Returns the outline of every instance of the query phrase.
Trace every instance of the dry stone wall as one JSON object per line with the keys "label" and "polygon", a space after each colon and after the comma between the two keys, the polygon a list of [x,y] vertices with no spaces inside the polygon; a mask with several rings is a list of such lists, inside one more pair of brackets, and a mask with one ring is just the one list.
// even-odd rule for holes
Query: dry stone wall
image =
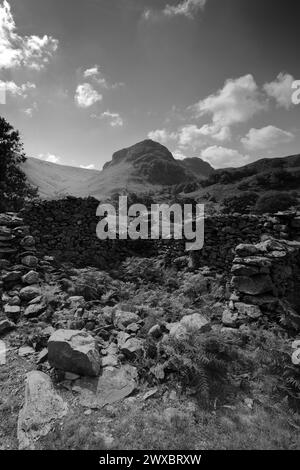
{"label": "dry stone wall", "polygon": [[[58,201],[45,201],[28,206],[20,213],[25,222],[30,228],[30,232],[35,238],[37,247],[41,254],[55,256],[58,261],[71,261],[77,266],[95,266],[104,269],[114,266],[120,261],[133,254],[143,256],[163,254],[170,263],[175,259],[185,254],[185,241],[115,241],[111,240],[103,241],[99,240],[96,235],[96,227],[99,220],[96,216],[96,212],[99,202],[92,198],[82,199],[69,197]],[[261,216],[234,214],[230,215],[209,216],[205,218],[205,240],[204,247],[201,251],[193,252],[191,256],[195,267],[208,265],[222,271],[231,269],[235,247],[242,243],[246,244],[257,243],[261,240],[262,235],[270,235],[276,238],[294,240],[300,235],[300,214],[292,213],[281,213],[274,216]]]}

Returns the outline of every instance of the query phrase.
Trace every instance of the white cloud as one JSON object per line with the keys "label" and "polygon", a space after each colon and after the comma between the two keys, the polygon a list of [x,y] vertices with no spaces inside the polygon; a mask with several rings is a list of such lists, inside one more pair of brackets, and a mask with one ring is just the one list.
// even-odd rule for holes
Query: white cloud
{"label": "white cloud", "polygon": [[90,107],[103,99],[103,96],[93,88],[93,86],[88,83],[86,83],[78,85],[75,96],[75,101],[78,106],[82,108],[86,108]]}
{"label": "white cloud", "polygon": [[182,127],[179,133],[179,145],[183,147],[189,146],[195,149],[196,148],[205,145],[204,135],[201,128],[198,128],[196,125],[193,124]]}
{"label": "white cloud", "polygon": [[201,10],[203,10],[206,4],[207,0],[185,0],[183,1],[182,1],[176,5],[171,5],[167,4],[163,11],[163,13],[167,16],[176,16],[181,15],[190,18],[194,18],[197,13]]}
{"label": "white cloud", "polygon": [[0,80],[0,88],[2,92],[7,93],[11,95],[16,97],[16,96],[24,98],[24,99],[28,97],[28,92],[31,90],[36,88],[36,85],[30,82],[25,83],[21,85],[17,85],[15,82],[11,81],[4,81]]}
{"label": "white cloud", "polygon": [[240,140],[248,150],[255,150],[272,148],[278,145],[288,143],[294,139],[294,135],[291,133],[283,130],[271,125],[265,127],[260,129],[256,129],[252,128],[245,137]]}
{"label": "white cloud", "polygon": [[105,89],[113,89],[118,88],[125,85],[121,82],[115,83],[110,83],[101,71],[99,65],[96,65],[91,68],[84,71],[83,75],[85,79],[89,79],[90,78],[94,80],[98,85]]}
{"label": "white cloud", "polygon": [[164,145],[168,144],[177,139],[178,135],[174,132],[169,132],[165,129],[158,129],[148,133],[148,138],[152,140],[160,143]]}
{"label": "white cloud", "polygon": [[38,104],[35,102],[34,102],[31,107],[26,108],[22,110],[23,113],[30,118],[32,118],[34,114],[34,112],[38,110]]}
{"label": "white cloud", "polygon": [[60,164],[61,162],[61,158],[53,154],[48,153],[46,154],[40,154],[38,157],[38,158],[47,162],[53,163],[56,164]]}
{"label": "white cloud", "polygon": [[173,153],[174,158],[178,160],[183,160],[187,158],[188,157],[179,150],[177,148]]}
{"label": "white cloud", "polygon": [[205,99],[200,101],[195,105],[192,108],[198,118],[209,113],[212,117],[213,124],[219,129],[248,121],[256,114],[266,108],[266,104],[261,95],[253,76],[249,74],[236,79],[230,79],[226,81],[224,87],[215,94],[210,95]]}
{"label": "white cloud", "polygon": [[111,112],[108,110],[100,114],[93,114],[92,113],[91,118],[96,119],[100,119],[98,120],[104,119],[108,120],[111,127],[121,127],[125,124],[124,123],[123,119],[119,113],[115,112]]}
{"label": "white cloud", "polygon": [[113,113],[108,110],[102,113],[102,117],[108,119],[112,127],[122,127],[124,123],[123,119],[122,118],[119,113]]}
{"label": "white cloud", "polygon": [[265,91],[268,95],[276,100],[278,106],[288,109],[293,105],[292,101],[292,97],[293,91],[292,86],[294,79],[292,75],[285,73],[281,72],[273,82],[267,83],[263,86]]}
{"label": "white cloud", "polygon": [[217,168],[230,167],[236,167],[241,166],[247,164],[250,158],[249,156],[240,154],[237,150],[232,149],[219,146],[211,146],[202,151],[201,156],[202,159],[210,163],[213,167]]}
{"label": "white cloud", "polygon": [[41,70],[46,66],[58,47],[59,41],[50,36],[45,35],[41,37],[34,35],[21,37],[17,32],[16,25],[11,10],[10,4],[5,0],[0,6],[0,69],[8,69],[23,66],[37,70]]}
{"label": "white cloud", "polygon": [[222,126],[224,127],[214,124],[204,124],[199,130],[200,133],[204,136],[210,137],[218,141],[222,142],[227,141],[231,139],[231,132],[229,127],[227,126]]}
{"label": "white cloud", "polygon": [[80,165],[80,168],[85,169],[92,170],[96,169],[94,164],[92,164],[88,165],[84,166],[86,165]]}

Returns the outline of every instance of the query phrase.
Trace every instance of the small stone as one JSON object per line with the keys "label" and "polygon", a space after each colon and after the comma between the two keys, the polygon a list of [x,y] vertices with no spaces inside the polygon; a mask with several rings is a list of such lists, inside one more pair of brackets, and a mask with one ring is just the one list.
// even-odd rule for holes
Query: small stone
{"label": "small stone", "polygon": [[126,356],[130,356],[134,355],[138,352],[143,350],[143,341],[137,338],[129,338],[121,348],[121,352]]}
{"label": "small stone", "polygon": [[0,335],[2,335],[16,328],[16,325],[10,321],[6,319],[1,321],[0,322]]}
{"label": "small stone", "polygon": [[29,305],[26,309],[24,313],[24,316],[28,318],[35,318],[41,315],[46,310],[46,306],[42,304],[35,304],[33,305]]}
{"label": "small stone", "polygon": [[21,289],[20,294],[21,299],[25,301],[30,301],[34,299],[40,295],[41,293],[40,288],[37,286],[29,286],[27,287],[23,287],[25,288]]}
{"label": "small stone", "polygon": [[22,258],[22,264],[28,267],[33,268],[37,267],[38,263],[38,259],[34,256],[29,255]]}
{"label": "small stone", "polygon": [[46,362],[46,361],[48,357],[48,350],[49,349],[45,348],[38,354],[37,361],[37,363],[38,365],[43,363]]}
{"label": "small stone", "polygon": [[21,301],[19,297],[19,296],[16,295],[8,299],[8,304],[12,306],[19,306],[21,305]]}
{"label": "small stone", "polygon": [[249,316],[247,317],[254,319],[258,319],[260,316],[261,318],[262,313],[259,307],[255,305],[249,305],[240,302],[235,304],[235,307],[239,313],[239,314]]}
{"label": "small stone", "polygon": [[33,285],[33,284],[37,284],[39,281],[39,274],[35,271],[30,271],[22,277],[22,280],[24,284]]}
{"label": "small stone", "polygon": [[129,325],[140,321],[140,319],[138,315],[132,312],[124,312],[120,310],[117,310],[114,315],[114,324],[116,328],[120,329],[124,329]]}
{"label": "small stone", "polygon": [[155,325],[149,330],[148,335],[154,338],[159,339],[162,335],[162,333],[160,325],[156,324],[158,325]]}
{"label": "small stone", "polygon": [[118,365],[118,360],[117,356],[113,355],[109,355],[102,358],[102,367],[117,367]]}
{"label": "small stone", "polygon": [[69,372],[65,372],[65,379],[71,381],[71,382],[74,381],[78,380],[81,377],[77,374],[76,374]]}
{"label": "small stone", "polygon": [[10,320],[15,320],[19,317],[21,310],[20,306],[16,306],[6,305],[4,307],[4,312],[8,318],[12,319]]}
{"label": "small stone", "polygon": [[22,275],[23,274],[19,271],[11,271],[3,276],[2,279],[5,283],[13,282],[17,282],[21,279]]}
{"label": "small stone", "polygon": [[238,312],[233,311],[229,309],[225,309],[222,316],[222,322],[225,326],[232,327],[237,326],[237,324],[239,316]]}
{"label": "small stone", "polygon": [[26,357],[35,354],[35,350],[32,348],[28,346],[23,346],[25,347],[21,347],[18,351],[18,355],[21,357]]}
{"label": "small stone", "polygon": [[137,323],[133,323],[131,324],[126,327],[126,331],[130,333],[137,333],[140,329],[140,325],[137,324]]}

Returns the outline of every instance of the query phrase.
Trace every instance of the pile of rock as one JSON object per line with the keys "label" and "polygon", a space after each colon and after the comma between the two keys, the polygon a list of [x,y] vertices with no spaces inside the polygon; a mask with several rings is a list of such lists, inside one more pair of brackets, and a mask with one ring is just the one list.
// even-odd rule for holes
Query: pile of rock
{"label": "pile of rock", "polygon": [[46,273],[51,272],[52,268],[51,263],[53,259],[49,257],[40,260],[35,245],[35,240],[30,234],[29,227],[25,225],[22,219],[18,217],[13,213],[0,214],[0,287],[1,303],[2,307],[0,315],[0,336],[13,328],[14,329],[22,313],[28,319],[36,317],[45,311],[46,306],[41,304],[41,289],[40,284]]}
{"label": "pile of rock", "polygon": [[263,241],[255,245],[247,244],[241,244],[237,246],[231,271],[232,275],[231,284],[233,291],[228,308],[223,313],[223,323],[227,326],[238,326],[246,320],[257,320],[264,314],[274,319],[282,313],[286,315],[289,326],[300,327],[300,316],[293,308],[291,304],[298,305],[297,295],[300,272],[300,243],[283,240],[276,240],[272,238],[267,238]]}

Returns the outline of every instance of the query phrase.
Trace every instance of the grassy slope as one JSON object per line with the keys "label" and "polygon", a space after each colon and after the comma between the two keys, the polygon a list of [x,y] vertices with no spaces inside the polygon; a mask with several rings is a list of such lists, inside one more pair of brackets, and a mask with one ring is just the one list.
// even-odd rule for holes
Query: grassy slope
{"label": "grassy slope", "polygon": [[88,170],[74,167],[58,165],[41,161],[33,158],[29,158],[22,167],[30,184],[39,188],[39,192],[42,198],[49,199],[53,199],[68,195],[79,197],[84,197],[93,196],[99,199],[119,190],[127,189],[131,192],[141,192],[154,191],[163,187],[160,185],[153,185],[137,178],[133,179],[131,175],[132,167],[127,163],[121,163],[105,170],[105,172],[94,170]]}

